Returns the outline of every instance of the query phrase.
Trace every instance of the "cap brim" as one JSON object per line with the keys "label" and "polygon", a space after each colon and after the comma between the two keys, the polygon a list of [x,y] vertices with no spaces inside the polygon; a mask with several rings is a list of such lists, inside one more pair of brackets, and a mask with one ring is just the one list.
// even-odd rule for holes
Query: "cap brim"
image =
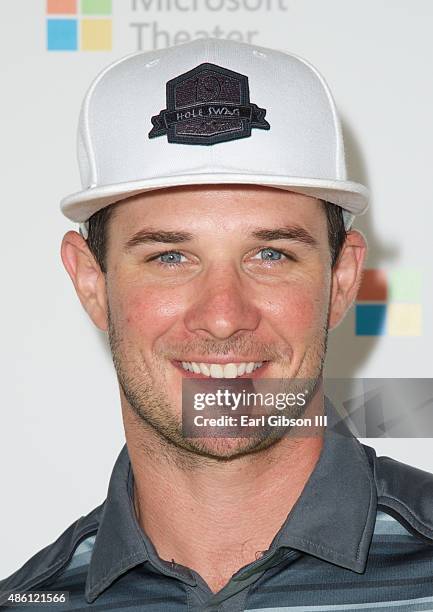
{"label": "cap brim", "polygon": [[364,213],[368,206],[369,193],[367,188],[361,184],[350,181],[341,181],[269,175],[222,173],[199,173],[201,174],[174,175],[115,184],[92,188],[75,193],[64,198],[61,202],[61,209],[64,215],[74,222],[83,223],[99,210],[109,205],[137,194],[152,190],[185,185],[222,184],[246,184],[267,186],[292,191],[331,202],[356,215]]}

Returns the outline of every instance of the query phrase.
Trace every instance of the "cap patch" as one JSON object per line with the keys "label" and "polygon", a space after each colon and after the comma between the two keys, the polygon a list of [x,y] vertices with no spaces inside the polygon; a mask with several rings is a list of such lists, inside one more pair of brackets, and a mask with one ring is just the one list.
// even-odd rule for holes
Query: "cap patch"
{"label": "cap patch", "polygon": [[270,125],[265,119],[266,109],[259,108],[256,104],[250,103],[248,77],[211,63],[204,63],[166,83],[166,100],[167,108],[151,118],[153,127],[148,136],[153,138],[167,134],[168,142],[175,143],[201,145],[209,145],[250,136],[252,128],[270,130]]}

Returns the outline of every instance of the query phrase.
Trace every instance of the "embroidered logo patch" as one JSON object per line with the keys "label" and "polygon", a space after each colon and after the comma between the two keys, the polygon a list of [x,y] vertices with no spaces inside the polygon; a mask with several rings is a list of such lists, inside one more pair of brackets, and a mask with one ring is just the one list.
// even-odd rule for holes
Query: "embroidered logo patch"
{"label": "embroidered logo patch", "polygon": [[270,125],[265,119],[266,109],[259,108],[255,103],[250,103],[248,77],[211,63],[204,63],[166,83],[166,100],[167,108],[151,118],[153,127],[149,134],[149,138],[167,135],[168,142],[199,145],[209,145],[250,136],[252,128],[270,130]]}

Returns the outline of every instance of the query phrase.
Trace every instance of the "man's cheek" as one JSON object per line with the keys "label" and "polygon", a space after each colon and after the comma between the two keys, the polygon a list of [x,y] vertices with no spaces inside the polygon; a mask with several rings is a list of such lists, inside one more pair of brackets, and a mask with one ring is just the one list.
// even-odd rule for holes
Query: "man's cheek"
{"label": "man's cheek", "polygon": [[281,291],[276,294],[272,300],[267,300],[266,305],[266,310],[268,314],[279,327],[285,328],[290,335],[309,335],[323,325],[325,318],[327,304],[324,295],[311,288],[298,286],[285,291]]}
{"label": "man's cheek", "polygon": [[151,288],[125,292],[120,307],[122,312],[125,325],[131,330],[135,330],[147,334],[152,330],[162,329],[172,325],[181,316],[185,308],[183,296],[174,294],[171,291],[170,294],[162,290]]}

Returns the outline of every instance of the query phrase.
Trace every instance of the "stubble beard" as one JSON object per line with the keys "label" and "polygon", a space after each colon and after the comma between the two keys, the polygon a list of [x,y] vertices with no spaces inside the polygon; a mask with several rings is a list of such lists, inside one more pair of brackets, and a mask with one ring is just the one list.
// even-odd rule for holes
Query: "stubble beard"
{"label": "stubble beard", "polygon": [[[159,450],[163,452],[167,459],[189,467],[208,462],[219,462],[228,461],[265,450],[279,442],[284,435],[290,433],[290,427],[265,429],[260,430],[253,436],[238,438],[187,438],[183,435],[181,416],[177,416],[175,408],[163,390],[168,387],[163,360],[154,359],[154,370],[159,376],[158,382],[154,381],[150,369],[143,359],[135,360],[130,358],[121,334],[116,328],[108,307],[108,337],[114,365],[120,387],[140,428],[158,443]],[[315,338],[304,358],[294,378],[290,378],[290,392],[306,392],[307,402],[304,406],[296,404],[285,410],[285,415],[292,419],[302,417],[315,393],[322,375],[324,360],[327,347],[328,330],[325,324],[319,337]],[[192,343],[187,346],[190,350],[199,354],[248,354],[248,346],[257,351],[257,342],[252,338],[243,337],[220,342]],[[280,378],[285,378],[284,371],[289,372],[290,362],[282,360],[280,354],[280,363],[283,365]],[[262,346],[265,355],[276,358],[276,353],[269,347]],[[146,442],[142,449],[150,452],[151,442],[146,450]],[[145,435],[144,440],[149,440],[149,436]]]}

